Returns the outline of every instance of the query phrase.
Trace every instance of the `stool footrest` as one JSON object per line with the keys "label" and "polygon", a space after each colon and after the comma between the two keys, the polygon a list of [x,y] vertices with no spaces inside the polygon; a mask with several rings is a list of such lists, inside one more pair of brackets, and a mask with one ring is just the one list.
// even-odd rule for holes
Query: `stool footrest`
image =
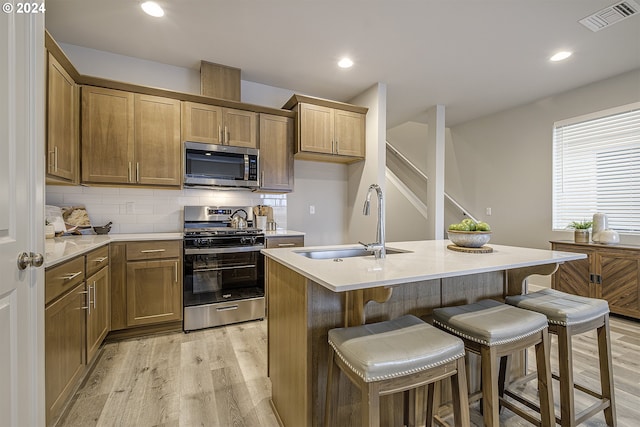
{"label": "stool footrest", "polygon": [[582,423],[596,414],[610,407],[610,403],[609,399],[601,399],[601,400],[593,404],[587,408],[576,414],[576,426]]}
{"label": "stool footrest", "polygon": [[[539,427],[542,425],[542,422],[529,413],[525,411],[509,401],[504,398],[500,398],[500,404],[504,407],[519,415],[519,416],[533,424]],[[520,402],[528,406],[530,406],[524,402]],[[510,397],[514,397],[513,395],[509,394]],[[535,406],[530,409],[536,409]],[[530,403],[526,399],[525,402]],[[519,401],[521,399],[516,399]],[[556,419],[557,423],[559,421]],[[536,410],[539,412],[539,409]]]}

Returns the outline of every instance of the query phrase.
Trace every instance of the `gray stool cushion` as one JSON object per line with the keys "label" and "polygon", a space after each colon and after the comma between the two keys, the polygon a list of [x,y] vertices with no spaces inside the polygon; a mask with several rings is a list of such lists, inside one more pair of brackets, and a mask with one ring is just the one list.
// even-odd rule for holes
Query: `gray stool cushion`
{"label": "gray stool cushion", "polygon": [[524,295],[511,296],[506,298],[507,303],[521,308],[541,313],[547,316],[549,323],[556,324],[564,326],[577,324],[595,319],[609,313],[609,306],[606,300],[591,298],[568,294],[563,292],[552,289],[546,289],[539,291]]}
{"label": "gray stool cushion", "polygon": [[493,300],[482,300],[472,304],[434,309],[433,314],[435,324],[466,339],[489,346],[503,344],[517,340],[539,332],[548,326],[546,317],[538,313],[521,309]]}
{"label": "gray stool cushion", "polygon": [[329,342],[338,356],[349,368],[366,382],[372,382],[402,376],[432,368],[464,356],[465,352],[463,342],[458,338],[435,328],[412,315],[406,315],[392,320],[359,326],[329,330]]}

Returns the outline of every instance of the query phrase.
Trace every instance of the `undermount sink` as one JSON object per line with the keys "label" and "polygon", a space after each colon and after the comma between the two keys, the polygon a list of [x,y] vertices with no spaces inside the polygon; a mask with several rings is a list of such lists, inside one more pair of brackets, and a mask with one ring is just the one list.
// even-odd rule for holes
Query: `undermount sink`
{"label": "undermount sink", "polygon": [[[349,248],[345,249],[327,249],[303,251],[296,251],[297,254],[313,259],[328,259],[345,258],[369,256],[373,256],[374,252],[363,248]],[[396,249],[387,247],[386,252],[387,255],[392,254],[407,253],[411,251]]]}

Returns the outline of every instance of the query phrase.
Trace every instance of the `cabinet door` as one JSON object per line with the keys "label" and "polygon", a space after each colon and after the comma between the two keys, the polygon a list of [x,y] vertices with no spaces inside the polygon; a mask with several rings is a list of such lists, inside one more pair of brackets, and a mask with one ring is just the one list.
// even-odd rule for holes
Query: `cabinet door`
{"label": "cabinet door", "polygon": [[136,326],[178,320],[182,320],[182,307],[181,264],[180,259],[167,259],[154,261],[133,261],[127,263],[127,326]]}
{"label": "cabinet door", "polygon": [[594,286],[591,282],[590,278],[593,271],[592,267],[594,256],[594,251],[587,249],[576,250],[576,248],[571,246],[566,246],[554,245],[552,249],[556,250],[570,252],[586,253],[588,258],[563,263],[559,267],[555,274],[554,272],[552,287],[560,291],[586,297],[593,297],[595,292]]}
{"label": "cabinet door", "polygon": [[224,108],[223,113],[224,128],[223,131],[225,145],[253,148],[257,148],[257,114],[250,111],[239,110]]}
{"label": "cabinet door", "polygon": [[48,176],[74,183],[78,181],[79,152],[78,141],[78,116],[79,112],[78,101],[78,91],[77,86],[73,80],[51,54],[49,54],[47,95],[47,172]]}
{"label": "cabinet door", "polygon": [[614,313],[630,316],[637,318],[640,317],[640,261],[637,251],[632,251],[624,252],[620,251],[598,250],[596,260],[597,272],[600,277],[600,295],[595,296],[605,299],[609,302],[610,310]]}
{"label": "cabinet door", "polygon": [[300,150],[309,152],[331,154],[333,153],[334,137],[334,120],[333,109],[327,107],[310,104],[301,103],[299,106],[299,138]]}
{"label": "cabinet door", "polygon": [[46,307],[45,312],[45,395],[47,424],[59,415],[67,398],[73,390],[75,384],[82,374],[85,363],[85,309],[86,297],[85,284],[81,283],[64,296]]}
{"label": "cabinet door", "polygon": [[100,345],[107,335],[110,329],[110,321],[111,317],[110,306],[110,298],[109,271],[108,267],[104,267],[98,272],[87,279],[86,283],[89,301],[87,311],[87,362],[92,360]]}
{"label": "cabinet door", "polygon": [[82,86],[82,181],[92,183],[132,183],[134,176],[134,98],[132,93],[122,91],[86,86]]}
{"label": "cabinet door", "polygon": [[359,113],[335,109],[335,139],[336,143],[335,153],[341,155],[357,157],[365,157],[365,115]]}
{"label": "cabinet door", "polygon": [[135,94],[134,110],[135,114],[135,183],[142,184],[179,187],[181,182],[181,149],[180,140],[181,106],[180,101],[172,99],[139,94]]}
{"label": "cabinet door", "polygon": [[216,144],[222,144],[222,108],[217,106],[187,102],[183,102],[182,107],[182,140],[186,141]]}
{"label": "cabinet door", "polygon": [[288,192],[293,190],[293,119],[280,116],[260,114],[260,156],[261,178],[261,189],[263,190]]}

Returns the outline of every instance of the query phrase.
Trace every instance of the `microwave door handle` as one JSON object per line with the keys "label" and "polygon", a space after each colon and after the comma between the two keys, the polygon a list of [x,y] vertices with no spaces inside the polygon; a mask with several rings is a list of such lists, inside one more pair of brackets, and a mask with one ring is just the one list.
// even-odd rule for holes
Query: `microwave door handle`
{"label": "microwave door handle", "polygon": [[244,181],[248,181],[249,177],[249,156],[250,155],[246,154],[244,156]]}

